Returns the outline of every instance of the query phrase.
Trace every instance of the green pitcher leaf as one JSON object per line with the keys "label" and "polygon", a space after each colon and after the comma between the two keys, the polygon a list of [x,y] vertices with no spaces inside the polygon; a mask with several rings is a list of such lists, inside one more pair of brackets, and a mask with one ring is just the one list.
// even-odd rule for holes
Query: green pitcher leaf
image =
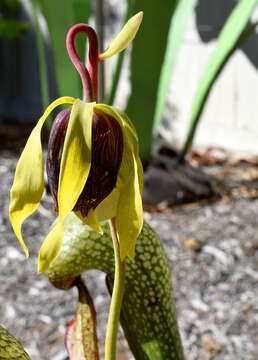
{"label": "green pitcher leaf", "polygon": [[241,0],[235,7],[225,24],[219,36],[217,44],[210,59],[199,83],[193,102],[190,118],[189,128],[183,148],[180,154],[180,159],[182,160],[189,149],[192,143],[199,120],[203,109],[211,89],[218,76],[229,58],[232,54],[245,27],[255,7],[258,3],[258,0]]}
{"label": "green pitcher leaf", "polygon": [[[137,240],[134,261],[126,259],[126,282],[120,320],[131,350],[136,360],[150,360],[148,344],[154,342],[158,344],[161,359],[170,360],[184,360],[183,352],[177,324],[176,312],[171,285],[170,270],[166,256],[157,235],[146,222],[145,222],[141,233]],[[114,279],[114,260],[112,242],[108,224],[103,222],[103,235],[98,234],[82,223],[75,215],[71,214],[65,219],[65,235],[62,249],[46,273],[50,281],[58,288],[68,289],[74,284],[74,279],[86,270],[95,269],[101,270],[107,274],[111,286]]]}
{"label": "green pitcher leaf", "polygon": [[154,340],[142,345],[143,348],[145,352],[148,356],[150,360],[165,360],[163,356],[158,342]]}
{"label": "green pitcher leaf", "polygon": [[23,348],[19,341],[4,328],[0,325],[0,360],[30,360],[30,358]]}

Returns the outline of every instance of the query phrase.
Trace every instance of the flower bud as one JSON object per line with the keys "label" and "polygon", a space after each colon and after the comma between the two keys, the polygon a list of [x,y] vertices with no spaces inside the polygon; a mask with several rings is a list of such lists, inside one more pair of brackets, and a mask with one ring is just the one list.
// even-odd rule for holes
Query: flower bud
{"label": "flower bud", "polygon": [[[118,173],[122,158],[123,150],[123,135],[119,124],[116,119],[102,111],[95,109],[92,120],[92,150],[90,171],[83,190],[81,193],[73,210],[80,211],[82,216],[86,217],[90,209],[94,209],[109,195],[116,185]],[[60,112],[57,116],[52,127],[49,140],[47,162],[46,167],[49,185],[50,190],[54,201],[54,210],[58,212],[58,203],[57,199],[59,175],[64,142],[71,111],[69,108]]]}

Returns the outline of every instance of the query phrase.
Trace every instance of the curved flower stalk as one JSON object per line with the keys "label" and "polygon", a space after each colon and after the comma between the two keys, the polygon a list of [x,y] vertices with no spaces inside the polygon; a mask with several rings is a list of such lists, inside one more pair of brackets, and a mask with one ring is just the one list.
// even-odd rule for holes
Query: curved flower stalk
{"label": "curved flower stalk", "polygon": [[[83,100],[76,99],[71,97],[63,97],[56,100],[47,108],[32,132],[17,164],[13,185],[11,190],[10,211],[10,220],[15,233],[28,257],[29,252],[22,236],[22,224],[38,207],[44,191],[44,158],[41,142],[41,130],[49,114],[59,105],[68,104],[69,108],[59,113],[53,125],[50,137],[47,161],[47,170],[50,188],[58,215],[58,221],[46,237],[40,250],[38,267],[39,271],[46,271],[59,252],[63,241],[65,218],[73,211],[86,224],[98,232],[102,231],[100,221],[108,219],[113,219],[119,244],[121,260],[134,257],[135,242],[141,230],[143,222],[143,214],[141,196],[143,172],[138,153],[138,139],[133,125],[124,113],[113,107],[98,103],[98,62],[116,54],[126,48],[133,39],[137,32],[143,16],[142,12],[132,17],[104,53],[98,54],[98,41],[94,30],[87,25],[82,24],[76,25],[67,33],[67,49],[70,57],[81,77],[83,88]],[[89,39],[89,51],[87,68],[79,59],[74,46],[74,39],[78,32],[85,32]]]}

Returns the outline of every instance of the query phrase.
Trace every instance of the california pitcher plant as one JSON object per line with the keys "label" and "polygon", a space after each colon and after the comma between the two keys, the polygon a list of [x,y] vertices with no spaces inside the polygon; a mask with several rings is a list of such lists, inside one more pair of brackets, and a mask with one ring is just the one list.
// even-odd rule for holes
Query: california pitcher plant
{"label": "california pitcher plant", "polygon": [[[109,285],[112,295],[105,344],[105,360],[115,360],[117,331],[125,286],[128,265],[128,277],[136,267],[129,265],[134,263],[136,240],[141,241],[143,235],[139,236],[143,227],[143,212],[141,194],[143,183],[143,171],[138,152],[138,138],[134,127],[126,114],[117,108],[100,103],[98,84],[98,63],[125,49],[135,37],[144,14],[140,12],[130,19],[105,52],[99,54],[98,41],[95,31],[88,25],[82,24],[75,25],[69,30],[66,41],[68,53],[81,78],[83,91],[83,100],[67,96],[59,98],[49,105],[33,130],[17,164],[10,200],[10,220],[15,233],[27,256],[29,252],[22,235],[22,224],[38,207],[44,192],[44,168],[46,168],[48,185],[53,199],[54,209],[58,216],[41,246],[38,259],[38,271],[45,273],[54,284],[53,274],[58,274],[52,269],[57,267],[60,275],[59,259],[62,254],[66,224],[74,217],[83,224],[101,235],[106,227],[100,223],[105,220],[109,220],[115,263],[114,276]],[[41,130],[50,113],[60,105],[69,105],[66,109],[60,111],[53,123],[49,139],[47,155],[45,160],[41,143]],[[88,60],[86,65],[79,59],[74,45],[76,34],[84,32],[89,40]],[[176,325],[175,326],[177,352],[171,350],[171,359],[183,359],[182,351]],[[146,238],[152,239],[147,244],[153,241],[161,259],[164,258],[154,235],[150,235],[145,226]],[[164,343],[164,349],[169,352],[169,345]],[[167,275],[167,265],[163,260],[165,272]],[[168,292],[171,292],[170,285],[166,285]],[[142,271],[139,264],[138,274]],[[81,251],[86,244],[82,243]],[[177,324],[175,318],[172,324]],[[112,269],[112,262],[108,265]],[[123,306],[127,306],[125,301]]]}

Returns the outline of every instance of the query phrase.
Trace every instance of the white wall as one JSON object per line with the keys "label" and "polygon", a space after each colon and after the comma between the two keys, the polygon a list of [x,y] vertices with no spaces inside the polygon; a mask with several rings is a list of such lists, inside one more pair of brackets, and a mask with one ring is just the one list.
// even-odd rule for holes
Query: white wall
{"label": "white wall", "polygon": [[[250,61],[246,54],[252,53],[252,45],[258,56],[258,36],[256,36],[246,49],[237,51],[226,66],[213,88],[200,121],[194,142],[195,146],[216,146],[242,153],[253,154],[258,154],[258,73],[254,63],[254,58]],[[199,80],[213,51],[216,40],[212,40],[206,43],[202,42],[196,27],[195,17],[192,17],[189,21],[182,46],[177,61],[176,71],[173,78],[169,95],[169,101],[176,109],[176,115],[172,122],[172,127],[171,131],[167,133],[168,140],[173,144],[180,145],[184,141],[188,125],[193,98]]]}

